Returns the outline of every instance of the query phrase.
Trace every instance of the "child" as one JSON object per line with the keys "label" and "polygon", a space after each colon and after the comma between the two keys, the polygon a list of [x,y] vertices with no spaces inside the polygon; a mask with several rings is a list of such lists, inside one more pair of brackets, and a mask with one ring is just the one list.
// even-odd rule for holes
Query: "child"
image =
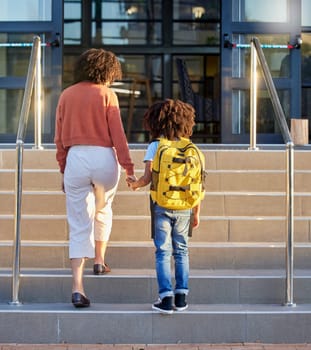
{"label": "child", "polygon": [[[150,205],[152,220],[152,236],[156,250],[155,254],[156,258],[156,269],[159,292],[159,301],[153,304],[153,309],[165,314],[172,314],[174,309],[178,311],[185,310],[188,306],[186,299],[188,292],[189,266],[188,243],[188,236],[192,229],[199,227],[199,221],[200,203],[191,209],[173,210],[162,207],[152,200]],[[177,140],[182,137],[189,138],[192,134],[192,129],[194,125],[195,112],[192,106],[179,100],[166,99],[151,106],[144,116],[144,128],[150,132],[153,141],[149,144],[144,158],[145,168],[144,174],[137,180],[127,179],[129,186],[134,190],[147,185],[152,181],[152,168],[153,160],[156,154],[159,143],[159,138],[165,138],[169,140]],[[175,279],[176,283],[174,291],[171,280],[171,256],[174,256],[175,270]]]}

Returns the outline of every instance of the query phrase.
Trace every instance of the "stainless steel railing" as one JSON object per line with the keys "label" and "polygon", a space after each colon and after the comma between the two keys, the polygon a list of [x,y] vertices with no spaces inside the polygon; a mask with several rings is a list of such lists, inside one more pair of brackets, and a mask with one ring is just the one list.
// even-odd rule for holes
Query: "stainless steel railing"
{"label": "stainless steel railing", "polygon": [[286,188],[286,223],[287,229],[286,252],[286,298],[285,305],[290,306],[295,306],[293,299],[293,281],[294,231],[294,144],[291,137],[284,113],[269,69],[261,46],[258,38],[254,37],[251,41],[251,78],[250,97],[251,101],[250,132],[250,149],[254,150],[257,149],[256,144],[257,95],[257,76],[256,72],[257,66],[257,62],[259,62],[274,110],[278,124],[286,146],[286,179],[287,183]]}
{"label": "stainless steel railing", "polygon": [[[41,40],[39,36],[34,36],[27,76],[21,111],[18,128],[16,142],[16,157],[15,194],[15,211],[13,253],[12,292],[12,298],[11,305],[20,305],[19,296],[20,265],[21,241],[21,217],[22,195],[22,183],[23,161],[24,140],[27,127],[32,94],[34,85],[35,83],[36,97],[37,100],[41,100]],[[35,129],[36,133],[35,140],[35,148],[41,149],[41,101],[37,101],[35,105],[35,113],[36,119],[40,119],[35,121]]]}

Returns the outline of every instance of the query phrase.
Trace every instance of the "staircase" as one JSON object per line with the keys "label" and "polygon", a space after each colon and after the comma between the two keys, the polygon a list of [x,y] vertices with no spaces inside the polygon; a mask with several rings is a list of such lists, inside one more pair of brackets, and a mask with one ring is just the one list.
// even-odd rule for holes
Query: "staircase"
{"label": "staircase", "polygon": [[[85,288],[92,304],[88,309],[77,310],[71,306],[71,273],[68,256],[68,231],[65,212],[65,196],[60,189],[60,179],[53,147],[42,150],[25,149],[24,154],[22,217],[22,239],[19,305],[10,305],[12,276],[12,251],[14,231],[14,184],[16,153],[14,149],[0,149],[0,338],[2,343],[106,343],[110,344],[219,343],[259,342],[266,343],[311,343],[311,169],[311,153],[308,147],[295,150],[295,194],[294,297],[295,307],[284,306],[286,286],[285,253],[286,227],[285,221],[286,157],[284,150],[279,147],[249,152],[246,148],[212,148],[207,146],[203,150],[206,156],[208,175],[207,193],[201,209],[201,224],[190,239],[190,279],[189,310],[165,317],[151,310],[151,303],[157,299],[157,285],[154,268],[154,250],[150,235],[148,188],[133,193],[126,185],[123,172],[114,204],[114,222],[106,260],[113,271],[106,276],[93,276],[92,261],[88,262],[85,278]],[[130,151],[135,162],[138,176],[143,172],[143,149],[134,149]]]}

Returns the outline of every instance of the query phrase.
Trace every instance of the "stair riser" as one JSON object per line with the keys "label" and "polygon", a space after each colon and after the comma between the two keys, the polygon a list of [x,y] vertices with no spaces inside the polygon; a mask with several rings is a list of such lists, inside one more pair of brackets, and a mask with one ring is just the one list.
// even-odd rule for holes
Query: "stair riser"
{"label": "stair riser", "polygon": [[[231,195],[218,194],[217,195],[209,193],[201,204],[201,216],[283,216],[286,214],[285,199],[284,195],[267,196],[263,195],[241,195],[237,194]],[[62,215],[66,212],[65,203],[65,196],[62,194],[49,194],[35,195],[24,193],[22,201],[23,214],[46,215]],[[149,196],[143,193],[135,198],[125,193],[118,193],[115,198],[113,205],[113,210],[115,215],[141,215],[146,216],[150,214],[149,207]],[[311,197],[301,196],[295,195],[295,216],[311,216]],[[1,196],[0,209],[0,214],[14,214],[14,194],[4,194]],[[140,205],[132,205],[138,203]]]}
{"label": "stair riser", "polygon": [[[57,191],[61,190],[61,177],[60,173],[53,170],[46,170],[44,171],[38,171],[40,172],[32,171],[30,172],[24,171],[22,178],[22,187],[24,191],[30,191],[34,190],[41,191]],[[0,172],[0,190],[10,190],[15,191],[15,173],[13,170],[9,172]]]}
{"label": "stair riser", "polygon": [[[219,168],[224,169],[279,169],[284,169],[286,162],[285,151],[277,151],[273,152],[269,151],[254,152],[233,150],[216,150],[202,150],[206,158],[206,169],[215,169]],[[55,150],[24,150],[23,163],[24,168],[26,169],[35,168],[33,169],[43,168],[58,169],[58,167],[55,156]],[[0,167],[6,169],[15,169],[16,165],[16,150],[0,150]],[[143,150],[131,150],[131,155],[136,168],[144,168],[143,159],[145,152],[144,148]]]}
{"label": "stair riser", "polygon": [[[187,298],[189,304],[278,304],[285,302],[286,290],[285,278],[279,277],[274,278],[254,277],[220,277],[203,276],[199,278],[193,277],[190,272],[189,287],[189,294]],[[113,276],[113,272],[109,275],[94,278],[90,271],[86,271],[84,282],[86,293],[93,303],[105,303],[113,304],[136,303],[150,304],[159,298],[156,276],[142,277],[129,276],[125,277]],[[70,303],[72,277],[70,275],[63,277],[58,276],[50,277],[31,277],[24,276],[20,277],[19,301],[25,303]],[[294,299],[297,304],[311,304],[311,294],[310,277],[294,279]],[[10,302],[12,298],[11,289],[12,277],[0,277],[1,287],[0,303]]]}
{"label": "stair riser", "polygon": [[[190,264],[193,269],[273,269],[277,268],[285,269],[285,248],[279,248],[275,247],[267,248],[237,247],[190,247]],[[106,257],[107,263],[115,268],[126,268],[130,269],[149,268],[154,269],[154,248],[151,243],[150,246],[124,247],[109,246],[107,252]],[[69,268],[68,247],[22,247],[21,252],[21,266],[24,268]],[[295,268],[304,269],[311,269],[310,248],[294,248],[294,262]],[[0,266],[4,268],[11,268],[12,264],[12,247],[1,247]],[[88,266],[91,266],[91,261]]]}
{"label": "stair riser", "polygon": [[[268,173],[270,172],[231,172],[225,173],[220,171],[218,172],[209,172],[206,183],[206,192],[227,192],[240,191],[248,192],[269,192],[272,188],[274,192],[286,192],[286,176],[284,172]],[[40,191],[61,191],[61,176],[59,172],[54,170],[50,170],[37,172],[34,170],[32,171],[25,171],[23,174],[23,191],[30,191],[35,190]],[[300,172],[296,171],[294,187],[296,192],[311,192],[311,173]],[[15,190],[15,173],[12,169],[10,172],[0,172],[0,190]],[[123,170],[122,172],[118,187],[118,191],[128,191],[129,189],[125,180],[126,176]],[[135,172],[138,177],[144,173],[142,169]],[[132,193],[134,198],[137,193]]]}
{"label": "stair riser", "polygon": [[[250,220],[228,219],[209,219],[201,218],[200,227],[194,230],[191,242],[222,242],[226,243],[231,242],[284,242],[286,226],[285,219],[281,220]],[[22,240],[47,241],[63,241],[68,240],[69,235],[69,231],[66,218],[60,219],[32,219],[28,218],[21,221],[21,230]],[[118,242],[124,241],[126,232],[126,241],[150,241],[150,218],[138,217],[130,219],[114,216],[112,232],[110,240]],[[311,242],[310,222],[309,218],[304,220],[294,220],[294,238],[295,242]],[[13,240],[14,234],[14,219],[1,219],[0,235],[3,240]]]}
{"label": "stair riser", "polygon": [[[283,150],[260,150],[258,151],[221,149],[217,150],[208,150],[201,147],[206,159],[206,169],[221,169],[225,170],[238,169],[245,169],[256,170],[260,169],[267,170],[284,170],[286,167],[286,152]],[[55,149],[35,150],[24,149],[23,165],[25,169],[35,168],[34,169],[42,168],[59,169],[55,157]],[[300,150],[296,149],[294,153],[294,160],[295,168],[301,170],[310,170],[311,154],[309,150]],[[16,151],[13,149],[2,149],[0,152],[0,168],[7,169],[15,169],[16,165]],[[136,168],[140,169],[144,167],[143,160],[145,149],[132,149],[130,153]]]}
{"label": "stair riser", "polygon": [[72,311],[39,312],[28,313],[21,311],[2,312],[2,317],[0,321],[0,338],[3,343],[58,343],[91,344],[97,343],[108,344],[166,344],[233,343],[278,343],[285,344],[289,343],[298,344],[311,342],[311,313],[285,312],[281,306],[278,312],[271,314],[269,312],[263,313],[239,311],[222,313],[218,312],[184,312],[165,317],[156,313],[149,311],[149,304],[145,312],[109,311],[102,310],[95,313],[84,310],[80,311],[69,309]]}

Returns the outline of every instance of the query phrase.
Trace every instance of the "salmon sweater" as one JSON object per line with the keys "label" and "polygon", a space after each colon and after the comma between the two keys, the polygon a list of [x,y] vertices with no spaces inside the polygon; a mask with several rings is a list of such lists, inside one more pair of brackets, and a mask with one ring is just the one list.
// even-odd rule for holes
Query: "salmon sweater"
{"label": "salmon sweater", "polygon": [[114,91],[106,86],[89,82],[80,82],[69,87],[63,91],[59,99],[56,112],[56,120],[54,141],[57,149],[56,156],[61,173],[63,173],[66,165],[66,159],[69,148],[74,145],[90,145],[108,147],[112,147],[115,149],[118,161],[125,170],[127,175],[134,175],[134,165],[130,156],[127,140],[124,131],[120,113],[118,99]]}

